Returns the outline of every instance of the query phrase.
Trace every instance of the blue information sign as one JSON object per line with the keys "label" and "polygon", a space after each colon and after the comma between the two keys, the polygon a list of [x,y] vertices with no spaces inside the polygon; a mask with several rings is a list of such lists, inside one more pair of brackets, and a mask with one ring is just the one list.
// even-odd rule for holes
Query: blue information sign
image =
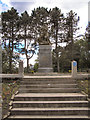
{"label": "blue information sign", "polygon": [[73,62],[73,66],[77,66],[77,62]]}

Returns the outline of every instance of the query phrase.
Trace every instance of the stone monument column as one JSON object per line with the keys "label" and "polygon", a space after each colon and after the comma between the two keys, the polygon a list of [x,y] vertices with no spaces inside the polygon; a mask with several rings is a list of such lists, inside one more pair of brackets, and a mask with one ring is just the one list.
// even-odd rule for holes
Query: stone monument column
{"label": "stone monument column", "polygon": [[52,56],[51,49],[52,49],[51,45],[39,45],[39,67],[38,72],[44,73],[48,73],[53,72],[52,63]]}

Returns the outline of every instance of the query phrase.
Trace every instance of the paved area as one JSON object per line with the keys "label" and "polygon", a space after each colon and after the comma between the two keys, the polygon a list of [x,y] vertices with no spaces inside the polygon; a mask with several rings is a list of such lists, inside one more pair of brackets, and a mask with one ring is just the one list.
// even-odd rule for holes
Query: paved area
{"label": "paved area", "polygon": [[[69,74],[58,74],[54,73],[50,74],[46,73],[48,74],[43,74],[41,75],[37,74],[33,75],[35,74],[26,75],[14,74],[0,74],[0,79],[5,78],[70,78],[73,76]],[[88,77],[90,74],[77,74],[77,78],[83,78],[81,79],[87,78],[88,78]],[[1,81],[2,81],[2,80],[1,79]]]}
{"label": "paved area", "polygon": [[67,120],[71,119],[69,120],[73,119],[75,120],[76,119],[86,119],[87,120],[88,118],[88,116],[70,116],[72,115],[68,116],[40,116],[42,115],[38,116],[34,116],[24,115],[26,116],[22,115],[18,115],[20,116],[12,116],[9,118],[16,119],[14,118],[18,119],[22,119],[20,118],[25,119],[42,119],[40,118],[45,119],[55,119],[53,118],[58,119],[65,119],[66,118]]}
{"label": "paved area", "polygon": [[73,77],[69,75],[67,76],[24,76],[24,78],[69,78]]}

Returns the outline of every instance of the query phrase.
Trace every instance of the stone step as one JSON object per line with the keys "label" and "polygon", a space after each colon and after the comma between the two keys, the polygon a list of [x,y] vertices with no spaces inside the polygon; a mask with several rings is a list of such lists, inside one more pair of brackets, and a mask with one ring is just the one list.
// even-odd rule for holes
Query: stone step
{"label": "stone step", "polygon": [[55,119],[53,120],[58,119],[60,120],[64,119],[71,120],[75,119],[80,119],[82,118],[84,120],[88,118],[88,105],[87,96],[78,92],[80,92],[76,83],[76,80],[73,79],[69,76],[65,78],[66,77],[56,76],[24,76],[24,78],[25,79],[21,80],[21,84],[19,90],[19,92],[16,96],[15,94],[14,100],[12,97],[13,102],[12,103],[12,108],[10,111],[10,115],[8,119],[12,120],[29,119],[33,120],[34,119]]}
{"label": "stone step", "polygon": [[79,88],[20,88],[19,91],[21,93],[75,93],[80,91]]}
{"label": "stone step", "polygon": [[88,107],[81,107],[83,108],[79,107],[66,107],[64,108],[15,108],[11,109],[11,115],[88,115]]}
{"label": "stone step", "polygon": [[24,79],[22,82],[21,80],[21,84],[52,84],[50,83],[55,84],[75,84],[76,82],[76,80],[27,80],[25,81]]}
{"label": "stone step", "polygon": [[[48,73],[50,72],[46,73],[42,73],[36,72],[38,73],[34,73],[34,76],[59,76],[63,75],[62,76],[66,74],[61,73],[63,74],[55,72]],[[68,73],[67,76],[72,77],[70,75],[72,74]],[[33,74],[32,73],[32,75],[33,75]]]}
{"label": "stone step", "polygon": [[24,80],[57,80],[55,79],[62,80],[71,80],[69,79],[74,80],[72,79],[74,78],[70,77],[65,76],[67,77],[63,76],[27,76],[22,79]]}
{"label": "stone step", "polygon": [[40,84],[36,85],[34,84],[32,85],[20,85],[20,88],[59,88],[57,87],[62,88],[76,88],[77,86],[77,84]]}
{"label": "stone step", "polygon": [[48,107],[53,108],[66,107],[88,107],[88,101],[14,101],[13,104],[13,108],[27,107],[32,107],[36,108],[34,107],[41,108],[50,108]]}
{"label": "stone step", "polygon": [[23,78],[22,81],[54,81],[58,80],[60,81],[64,81],[73,80],[71,81],[75,80],[71,78],[62,78],[56,77],[58,78],[54,77],[42,77],[40,78],[36,77],[38,78],[33,77],[31,78]]}
{"label": "stone step", "polygon": [[51,119],[56,120],[54,119],[58,120],[57,119],[61,120],[65,119],[70,120],[74,120],[79,119],[79,120],[83,119],[84,120],[88,120],[88,116],[84,115],[67,115],[61,116],[63,115],[59,115],[53,116],[55,115],[51,116],[53,115],[49,116],[51,115],[47,116],[48,115],[44,116],[46,115],[36,115],[38,116],[32,115],[11,115],[13,116],[9,116],[8,120],[15,120],[19,119],[17,120],[24,119],[22,120],[26,119],[24,120],[29,119],[27,120],[32,119],[30,120],[35,119],[42,119],[46,120],[49,119],[50,120]]}
{"label": "stone step", "polygon": [[75,100],[73,101],[83,100],[87,100],[87,96],[80,93],[39,93],[41,94],[37,93],[20,93],[16,95],[14,99],[16,101],[72,101]]}

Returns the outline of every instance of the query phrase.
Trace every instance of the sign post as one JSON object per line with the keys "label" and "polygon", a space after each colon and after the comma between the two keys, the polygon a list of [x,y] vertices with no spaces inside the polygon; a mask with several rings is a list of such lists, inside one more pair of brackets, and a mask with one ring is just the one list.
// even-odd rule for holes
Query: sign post
{"label": "sign post", "polygon": [[23,77],[24,71],[23,65],[23,61],[19,61],[19,75]]}
{"label": "sign post", "polygon": [[75,78],[77,77],[77,62],[76,61],[72,61],[72,77]]}

